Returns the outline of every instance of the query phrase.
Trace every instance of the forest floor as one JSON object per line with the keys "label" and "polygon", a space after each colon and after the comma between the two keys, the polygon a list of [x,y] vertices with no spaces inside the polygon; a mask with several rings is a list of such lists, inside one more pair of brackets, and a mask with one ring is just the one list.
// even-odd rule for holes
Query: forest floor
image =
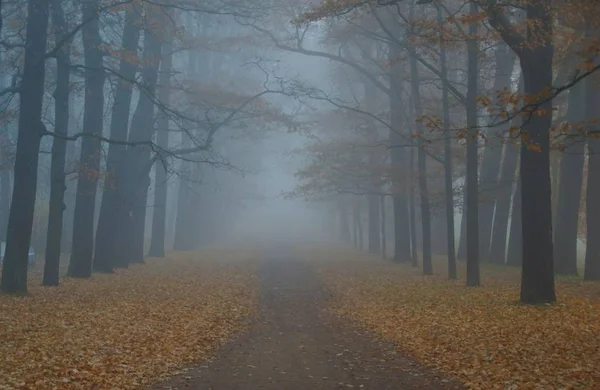
{"label": "forest floor", "polygon": [[161,380],[181,367],[205,359],[219,346],[246,327],[257,306],[257,288],[256,267],[259,256],[251,250],[228,250],[206,251],[199,253],[174,253],[163,259],[148,259],[144,265],[132,265],[129,269],[118,270],[113,274],[95,274],[89,279],[64,279],[58,288],[42,287],[39,269],[30,273],[29,293],[26,297],[0,296],[0,389],[132,389]]}
{"label": "forest floor", "polygon": [[152,389],[253,390],[257,389],[290,390],[321,389],[367,389],[371,390],[400,389],[456,389],[461,387],[457,383],[442,377],[433,370],[423,368],[405,354],[397,350],[392,343],[377,338],[372,335],[334,317],[327,312],[328,295],[310,262],[300,258],[292,258],[288,248],[271,251],[263,261],[258,272],[260,281],[260,296],[259,313],[248,330],[225,345],[206,363],[186,370],[168,381],[156,384]]}
{"label": "forest floor", "polygon": [[516,268],[482,264],[482,287],[472,288],[465,287],[465,264],[459,263],[459,281],[447,280],[447,264],[442,258],[434,262],[435,275],[423,277],[421,269],[382,260],[378,257],[342,250],[324,249],[317,251],[308,251],[304,256],[312,259],[331,297],[330,310],[341,319],[373,332],[383,339],[394,342],[398,349],[404,351],[425,366],[435,369],[460,382],[467,388],[488,389],[600,389],[600,282],[585,282],[579,277],[558,277],[556,285],[558,302],[552,305],[530,306],[518,304],[520,273]]}
{"label": "forest floor", "polygon": [[0,296],[0,389],[201,389],[206,390],[287,389],[495,389],[600,389],[600,283],[583,282],[580,278],[559,278],[557,282],[558,304],[533,307],[518,304],[519,270],[482,264],[482,287],[466,288],[464,281],[464,264],[459,264],[459,281],[447,281],[445,262],[439,258],[434,265],[436,275],[424,277],[419,269],[336,247],[305,246],[274,248],[230,248],[192,253],[175,253],[164,259],[148,259],[146,264],[84,280],[64,279],[59,288],[41,288],[39,272],[32,272],[28,297]]}

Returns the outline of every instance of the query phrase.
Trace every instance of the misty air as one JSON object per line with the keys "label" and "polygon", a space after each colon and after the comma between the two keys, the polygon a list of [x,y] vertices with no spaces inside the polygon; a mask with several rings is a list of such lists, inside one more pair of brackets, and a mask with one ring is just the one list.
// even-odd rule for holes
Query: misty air
{"label": "misty air", "polygon": [[0,389],[197,389],[201,390],[600,389],[600,205],[600,118],[600,2],[585,0],[231,0],[0,0]]}

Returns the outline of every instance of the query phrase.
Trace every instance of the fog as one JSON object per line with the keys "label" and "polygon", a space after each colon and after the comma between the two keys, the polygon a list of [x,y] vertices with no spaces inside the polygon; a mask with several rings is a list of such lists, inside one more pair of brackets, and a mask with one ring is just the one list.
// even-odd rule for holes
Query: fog
{"label": "fog", "polygon": [[[28,247],[34,250],[51,286],[58,283],[58,275],[67,267],[69,276],[86,277],[175,251],[197,251],[216,245],[235,245],[236,241],[291,242],[330,241],[388,259],[422,265],[424,274],[430,273],[433,259],[447,260],[450,277],[455,278],[456,260],[467,260],[473,285],[479,284],[478,262],[522,266],[525,257],[552,263],[559,274],[578,274],[582,265],[595,275],[594,249],[586,246],[590,218],[586,204],[595,165],[584,135],[573,124],[591,121],[593,107],[581,108],[595,90],[582,83],[574,49],[562,48],[563,57],[549,61],[553,96],[534,104],[539,122],[521,119],[530,107],[525,102],[545,87],[526,84],[528,60],[511,42],[491,32],[495,17],[471,26],[474,38],[465,37],[455,18],[477,15],[477,8],[466,10],[461,1],[450,1],[442,8],[421,2],[401,1],[373,7],[351,2],[244,1],[173,2],[163,4],[60,1],[56,4],[17,2],[2,5],[2,115],[0,189],[0,235],[6,244],[5,290],[24,290]],[[522,10],[508,6],[515,26],[523,20]],[[568,25],[584,46],[589,33]]]}

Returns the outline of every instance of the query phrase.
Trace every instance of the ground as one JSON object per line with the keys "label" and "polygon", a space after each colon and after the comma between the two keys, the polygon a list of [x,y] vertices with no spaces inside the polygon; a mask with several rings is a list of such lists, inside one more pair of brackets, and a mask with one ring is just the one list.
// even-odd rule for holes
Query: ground
{"label": "ground", "polygon": [[190,253],[174,253],[163,259],[148,259],[146,264],[131,266],[114,274],[98,274],[89,279],[63,279],[59,287],[44,287],[40,285],[41,275],[33,271],[29,283],[29,293],[27,297],[0,296],[0,389],[91,389],[136,389],[170,375],[180,367],[200,361],[211,355],[216,348],[242,330],[254,313],[257,301],[256,267],[258,259],[253,251],[239,251],[230,249]]}
{"label": "ground", "polygon": [[459,281],[447,281],[443,258],[434,263],[435,276],[423,276],[420,269],[337,247],[303,245],[299,246],[226,248],[194,253],[174,253],[163,259],[148,259],[146,264],[83,280],[64,279],[58,289],[39,286],[39,274],[32,274],[30,294],[25,297],[0,296],[0,389],[213,389],[412,389],[591,389],[600,388],[600,283],[586,282],[576,277],[557,279],[558,304],[532,307],[518,304],[519,270],[482,264],[482,287],[466,288],[464,278],[464,264],[459,264]]}
{"label": "ground", "polygon": [[227,344],[209,362],[198,367],[193,367],[169,381],[155,385],[152,389],[204,389],[208,390],[283,389],[343,389],[348,388],[382,390],[389,389],[447,389],[460,388],[457,384],[432,371],[423,368],[392,345],[328,315],[326,308],[327,295],[317,275],[306,260],[290,257],[289,251],[274,251],[264,260],[259,269],[261,297],[260,304],[260,313],[249,330]]}

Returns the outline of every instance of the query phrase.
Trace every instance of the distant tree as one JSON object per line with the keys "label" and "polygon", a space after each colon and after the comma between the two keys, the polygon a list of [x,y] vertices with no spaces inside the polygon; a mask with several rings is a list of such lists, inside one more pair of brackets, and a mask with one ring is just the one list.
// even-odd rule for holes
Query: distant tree
{"label": "distant tree", "polygon": [[[468,80],[466,105],[467,123],[467,157],[466,190],[466,210],[467,282],[467,286],[480,286],[479,263],[479,232],[478,165],[478,138],[479,140],[477,113],[478,77],[478,42],[476,38],[477,26],[474,21],[469,26],[469,36],[467,40],[468,70]],[[472,17],[477,11],[475,4],[470,2],[469,12]]]}

